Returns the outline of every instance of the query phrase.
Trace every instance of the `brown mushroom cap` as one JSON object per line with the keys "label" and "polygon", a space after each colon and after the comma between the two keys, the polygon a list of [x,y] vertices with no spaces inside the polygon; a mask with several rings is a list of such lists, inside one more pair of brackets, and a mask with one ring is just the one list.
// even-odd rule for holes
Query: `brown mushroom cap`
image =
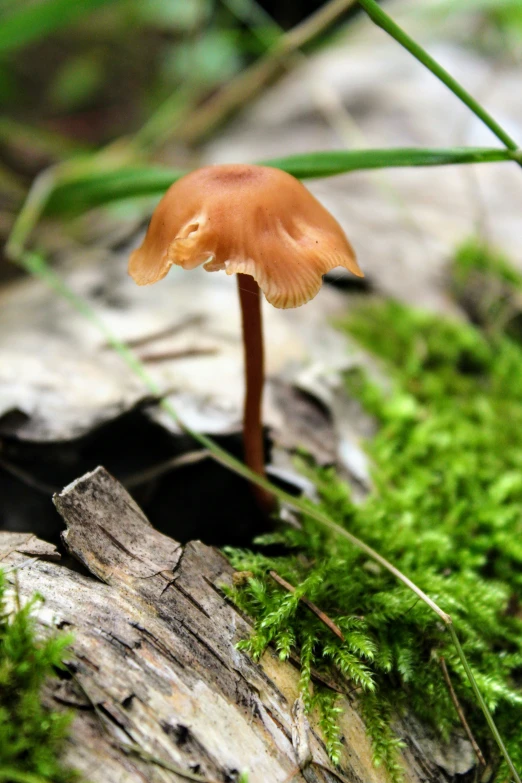
{"label": "brown mushroom cap", "polygon": [[202,264],[207,271],[225,270],[227,274],[242,273],[254,277],[270,304],[280,308],[296,307],[312,299],[320,290],[323,274],[337,266],[344,267],[357,276],[364,276],[356,261],[354,252],[341,227],[333,217],[296,178],[278,169],[253,165],[232,164],[203,167],[185,176],[171,186],[155,210],[142,246],[131,255],[128,271],[138,285],[152,284],[163,278],[174,264],[190,269]]}

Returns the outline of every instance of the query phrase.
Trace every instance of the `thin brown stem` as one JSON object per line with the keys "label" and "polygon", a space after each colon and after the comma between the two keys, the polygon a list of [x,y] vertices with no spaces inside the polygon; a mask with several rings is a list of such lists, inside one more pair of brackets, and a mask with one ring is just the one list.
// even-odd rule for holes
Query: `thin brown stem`
{"label": "thin brown stem", "polygon": [[[341,641],[345,641],[343,634],[339,627],[332,621],[330,617],[305,596],[300,596],[299,600],[317,616]],[[277,583],[288,591],[294,593],[296,588],[284,579],[275,571],[271,570],[269,574]]]}
{"label": "thin brown stem", "polygon": [[445,660],[442,656],[440,659],[440,663],[445,681],[452,701],[462,725],[466,733],[476,755],[481,765],[485,767],[486,763],[484,756],[472,733],[461,706],[453,686]]}
{"label": "thin brown stem", "polygon": [[[264,455],[262,419],[262,403],[264,380],[264,355],[260,288],[251,275],[238,274],[237,279],[241,307],[244,351],[245,375],[246,384],[243,423],[244,457],[246,465],[260,476],[266,477]],[[262,508],[268,512],[274,509],[274,497],[262,487],[252,485],[253,490]]]}

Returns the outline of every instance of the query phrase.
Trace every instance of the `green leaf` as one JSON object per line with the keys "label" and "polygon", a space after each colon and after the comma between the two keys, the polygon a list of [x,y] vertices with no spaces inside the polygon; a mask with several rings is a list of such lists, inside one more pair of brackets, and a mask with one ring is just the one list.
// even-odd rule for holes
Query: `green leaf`
{"label": "green leaf", "polygon": [[[517,154],[507,150],[492,148],[449,148],[445,149],[417,148],[394,148],[308,153],[265,161],[263,164],[279,168],[301,179],[332,176],[353,171],[399,167],[430,166],[471,163],[482,163],[517,159]],[[76,213],[117,200],[148,196],[160,197],[171,184],[184,175],[186,171],[143,166],[121,168],[103,171],[94,171],[59,182],[50,197],[46,210],[47,214],[59,214]]]}

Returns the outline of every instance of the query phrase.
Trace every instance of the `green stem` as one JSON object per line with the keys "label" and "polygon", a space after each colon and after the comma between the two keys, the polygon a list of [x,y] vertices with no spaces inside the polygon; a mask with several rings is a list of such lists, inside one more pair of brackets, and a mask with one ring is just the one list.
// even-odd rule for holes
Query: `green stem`
{"label": "green stem", "polygon": [[438,63],[389,16],[385,13],[375,0],[357,0],[375,24],[384,30],[429,70],[455,94],[492,132],[507,148],[513,151],[518,150],[518,145],[509,135],[479,103]]}
{"label": "green stem", "polygon": [[521,783],[520,777],[510,757],[507,749],[484,699],[477,684],[464,652],[459,640],[454,626],[452,624],[448,626],[449,632],[473,691],[482,711],[493,736],[505,760],[516,783]]}
{"label": "green stem", "polygon": [[56,185],[56,174],[54,168],[49,168],[39,175],[35,180],[13,226],[5,247],[6,256],[14,260],[23,253],[27,240],[40,218]]}

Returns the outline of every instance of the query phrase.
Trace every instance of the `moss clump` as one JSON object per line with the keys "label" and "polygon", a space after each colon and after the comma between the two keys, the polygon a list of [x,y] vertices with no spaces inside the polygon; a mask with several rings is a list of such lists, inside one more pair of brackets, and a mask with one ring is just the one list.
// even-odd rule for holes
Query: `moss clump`
{"label": "moss clump", "polygon": [[454,295],[472,321],[489,334],[505,332],[518,341],[522,338],[522,276],[510,266],[507,260],[502,254],[493,252],[474,239],[463,244],[457,253],[452,266],[452,287]]}
{"label": "moss clump", "polygon": [[15,612],[7,612],[5,594],[6,590],[4,575],[0,571],[0,780],[9,783],[43,783],[48,780],[54,783],[71,783],[78,780],[78,774],[62,765],[59,755],[70,720],[66,714],[51,711],[43,706],[41,698],[42,687],[46,679],[54,674],[56,668],[63,668],[62,662],[64,651],[71,639],[65,636],[53,636],[45,640],[37,640],[32,613],[35,603],[40,599],[36,597],[24,606],[18,606]]}
{"label": "moss clump", "polygon": [[458,284],[465,284],[469,279],[470,275],[480,272],[487,275],[493,280],[510,284],[522,290],[522,276],[510,263],[508,258],[502,253],[491,248],[480,240],[475,238],[471,238],[460,246],[456,252],[451,272],[454,279]]}
{"label": "moss clump", "polygon": [[[522,768],[522,346],[504,333],[485,334],[473,326],[404,307],[394,302],[373,302],[359,307],[342,326],[382,362],[394,389],[384,393],[357,371],[346,378],[349,389],[379,421],[380,430],[368,447],[373,463],[374,489],[362,506],[353,504],[348,487],[330,470],[312,470],[326,512],[385,556],[452,616],[478,683],[517,767]],[[373,740],[375,763],[385,763],[396,780],[400,777],[397,751],[401,741],[391,727],[392,716],[408,708],[447,737],[459,723],[441,672],[440,657],[444,657],[457,694],[485,755],[496,764],[496,751],[451,642],[433,613],[403,586],[349,544],[331,536],[310,519],[303,520],[303,530],[285,528],[260,543],[283,545],[275,557],[269,550],[228,552],[235,567],[255,574],[233,599],[256,619],[256,633],[241,646],[258,657],[270,642],[284,659],[296,650],[301,660],[301,686],[309,708],[316,702],[321,706],[332,760],[339,759],[333,696],[313,680],[313,670],[358,689],[369,732]],[[297,600],[303,593],[339,625],[346,639],[342,642]],[[299,589],[287,596],[266,573],[272,568]],[[497,780],[507,779],[506,770],[499,764]]]}

